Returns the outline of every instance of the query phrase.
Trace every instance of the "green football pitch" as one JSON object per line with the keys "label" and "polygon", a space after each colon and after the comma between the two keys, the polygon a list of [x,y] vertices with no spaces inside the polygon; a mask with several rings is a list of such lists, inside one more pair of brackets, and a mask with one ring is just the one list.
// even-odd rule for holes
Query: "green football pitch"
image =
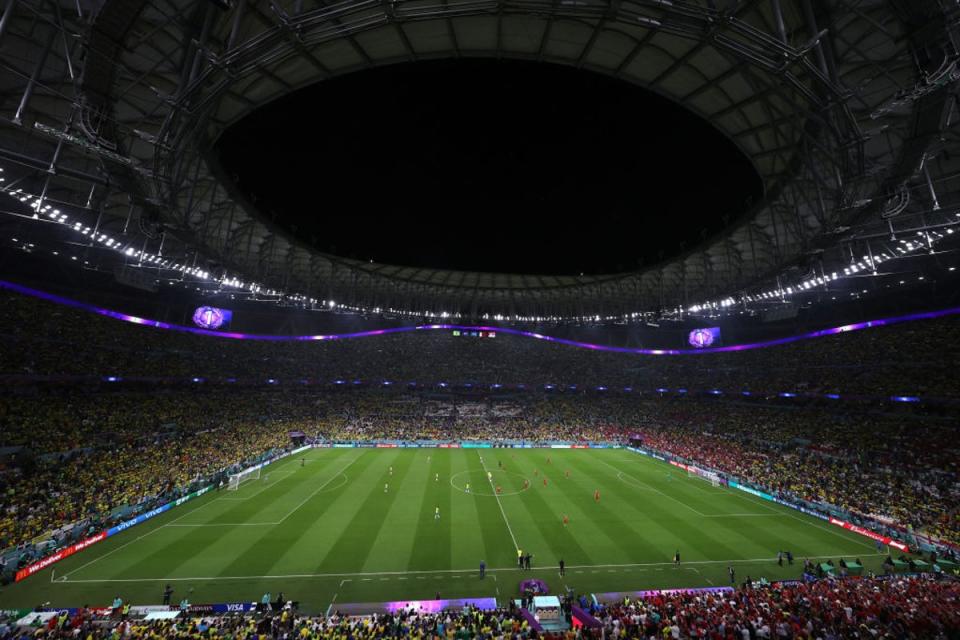
{"label": "green football pitch", "polygon": [[[165,584],[174,588],[174,603],[187,596],[192,603],[254,601],[267,591],[300,601],[302,610],[321,613],[332,603],[441,598],[496,597],[501,603],[518,594],[519,581],[530,576],[544,580],[555,593],[569,587],[583,593],[729,584],[727,566],[734,566],[738,583],[747,577],[768,579],[799,578],[803,559],[860,558],[868,568],[878,570],[880,558],[872,541],[794,510],[693,477],[665,463],[624,450],[524,449],[359,449],[309,449],[303,457],[286,458],[264,469],[260,479],[244,483],[237,491],[215,491],[102,542],[0,592],[0,609],[49,603],[53,606],[107,605],[117,594],[133,604],[158,604]],[[517,548],[534,555],[531,572],[517,569]],[[779,567],[775,559],[778,550],[792,550],[796,565]],[[481,560],[489,567],[485,580],[477,575]],[[566,561],[566,577],[558,576],[558,560]],[[682,562],[675,567],[672,556],[679,550]]]}

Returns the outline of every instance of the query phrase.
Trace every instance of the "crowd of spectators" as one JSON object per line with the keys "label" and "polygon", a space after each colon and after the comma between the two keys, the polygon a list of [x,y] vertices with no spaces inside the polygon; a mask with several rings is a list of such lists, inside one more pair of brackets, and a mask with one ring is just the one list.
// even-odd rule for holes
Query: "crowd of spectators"
{"label": "crowd of spectators", "polygon": [[85,607],[72,616],[66,613],[23,627],[17,627],[0,616],[0,640],[48,638],[78,638],[86,639],[219,638],[235,640],[321,640],[332,639],[373,640],[379,638],[523,638],[536,637],[529,624],[515,608],[486,611],[468,606],[463,609],[429,613],[411,608],[388,614],[349,616],[334,612],[330,615],[309,616],[300,614],[289,605],[279,611],[273,610],[259,615],[197,616],[184,614],[173,620],[145,621],[111,613],[98,616],[94,610]]}
{"label": "crowd of spectators", "polygon": [[319,398],[307,392],[218,390],[96,393],[58,390],[0,397],[0,457],[0,551],[81,522],[91,532],[107,522],[117,510],[180,494],[193,485],[247,459],[290,445],[289,433],[300,431],[319,441],[358,441],[416,439],[447,441],[476,440],[527,440],[611,441],[623,437],[620,425],[634,421],[621,411],[619,421],[596,419],[571,403],[470,403],[470,416],[464,416],[455,404],[402,396],[362,393],[342,394]]}
{"label": "crowd of spectators", "polygon": [[695,356],[642,356],[585,349],[501,333],[491,340],[454,337],[449,331],[435,330],[333,341],[260,342],[210,338],[132,324],[18,294],[0,293],[0,375],[150,378],[264,381],[271,378],[282,382],[352,380],[463,384],[602,385],[643,389],[686,388],[692,392],[716,389],[774,394],[784,392],[855,395],[878,397],[905,396],[959,399],[957,371],[951,364],[960,360],[960,343],[942,338],[955,332],[960,318],[952,317],[871,329],[756,350]]}
{"label": "crowd of spectators", "polygon": [[0,458],[0,549],[10,548],[77,521],[98,527],[121,508],[172,495],[237,463],[290,444],[289,432],[302,432],[319,443],[381,440],[621,442],[640,435],[648,447],[706,466],[791,500],[802,500],[825,511],[835,507],[861,520],[877,521],[954,543],[960,542],[960,448],[952,421],[909,414],[828,413],[821,409],[796,409],[693,399],[644,401],[623,397],[517,394],[510,398],[449,398],[363,390],[319,394],[305,390],[226,390],[214,388],[144,392],[43,391],[0,398],[0,450],[9,452]]}
{"label": "crowd of spectators", "polygon": [[647,423],[643,433],[646,446],[716,470],[788,500],[809,502],[812,506],[837,507],[859,519],[884,523],[909,531],[916,531],[955,544],[960,543],[960,444],[956,437],[956,422],[902,415],[890,416],[867,414],[826,414],[820,411],[750,408],[708,403],[685,403],[680,409]]}
{"label": "crowd of spectators", "polygon": [[48,638],[131,639],[176,638],[208,638],[272,640],[370,639],[387,637],[452,639],[589,638],[622,638],[726,640],[880,638],[947,640],[960,636],[960,581],[900,575],[892,578],[850,578],[756,586],[748,583],[732,591],[720,593],[669,592],[604,604],[583,602],[600,625],[574,628],[565,632],[537,633],[515,607],[487,612],[469,607],[432,613],[408,609],[389,614],[345,616],[338,612],[317,616],[302,615],[290,608],[258,615],[201,616],[184,613],[172,620],[144,621],[111,614],[99,617],[88,609],[53,616],[47,621],[16,627],[13,620],[0,618],[0,640]]}
{"label": "crowd of spectators", "polygon": [[[402,381],[544,385],[635,385],[642,388],[735,389],[776,392],[787,389],[885,396],[898,393],[960,399],[954,362],[960,361],[960,345],[939,339],[959,322],[950,318],[869,330],[753,351],[677,358],[649,357],[586,350],[504,334],[485,339],[460,338],[438,330],[341,341],[269,342],[230,341],[137,326],[17,294],[0,293],[0,376],[20,381],[0,401],[0,550],[19,545],[78,523],[94,529],[125,509],[181,493],[199,480],[290,443],[289,432],[298,430],[319,441],[399,440],[625,441],[640,433],[648,446],[712,468],[792,500],[839,508],[853,515],[960,544],[960,449],[953,420],[907,412],[893,416],[844,406],[787,409],[701,400],[635,399],[626,395],[523,393],[471,397],[407,395]],[[264,380],[342,380],[340,393],[293,384],[230,389],[230,377]],[[192,387],[119,385],[108,393],[100,382],[105,376],[197,379]],[[61,376],[97,380],[97,385],[36,386],[23,380]],[[375,381],[354,389],[353,380]]]}
{"label": "crowd of spectators", "polygon": [[301,418],[310,408],[258,394],[233,394],[231,398],[216,394],[73,394],[61,393],[4,397],[0,402],[0,457],[0,550],[26,543],[52,531],[55,545],[67,525],[74,533],[78,524],[90,531],[98,530],[123,508],[130,508],[182,494],[201,479],[209,480],[241,462],[290,445],[289,431],[307,426]]}
{"label": "crowd of spectators", "polygon": [[891,579],[848,579],[776,585],[761,588],[741,587],[733,593],[713,594],[666,594],[609,606],[597,614],[603,623],[604,637],[687,638],[727,640],[779,639],[896,638],[956,638],[960,632],[960,582],[907,577]]}

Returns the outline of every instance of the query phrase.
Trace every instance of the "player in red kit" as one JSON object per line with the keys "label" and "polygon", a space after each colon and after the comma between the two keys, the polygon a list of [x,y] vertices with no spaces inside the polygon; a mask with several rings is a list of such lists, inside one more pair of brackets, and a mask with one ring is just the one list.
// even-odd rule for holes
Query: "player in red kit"
{"label": "player in red kit", "polygon": [[545,476],[543,479],[543,485],[546,487],[548,483],[547,479]]}
{"label": "player in red kit", "polygon": [[600,500],[600,494],[599,489],[596,489],[594,494],[594,498],[596,502],[599,502]]}

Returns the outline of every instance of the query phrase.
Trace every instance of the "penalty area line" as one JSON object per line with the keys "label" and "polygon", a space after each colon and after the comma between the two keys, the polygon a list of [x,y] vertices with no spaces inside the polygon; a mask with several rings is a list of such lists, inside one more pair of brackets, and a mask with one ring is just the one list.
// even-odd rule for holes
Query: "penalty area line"
{"label": "penalty area line", "polygon": [[679,499],[664,492],[643,481],[636,478],[616,467],[605,460],[598,457],[597,460],[606,465],[618,473],[618,479],[620,474],[640,484],[644,487],[657,493],[670,500],[671,500],[702,517],[709,515],[703,513]]}
{"label": "penalty area line", "polygon": [[331,477],[318,487],[301,502],[282,518],[280,520],[277,524],[281,524],[285,521],[318,493],[321,491],[334,480],[342,476],[345,476],[345,471],[364,455],[362,453],[354,458],[335,475]]}
{"label": "penalty area line", "polygon": [[206,503],[200,503],[168,523],[157,526],[149,531],[117,547],[66,573],[61,577],[61,581],[65,581],[67,577],[125,548],[130,545],[143,539],[175,523],[198,510],[211,504],[219,500],[219,497],[213,499]]}

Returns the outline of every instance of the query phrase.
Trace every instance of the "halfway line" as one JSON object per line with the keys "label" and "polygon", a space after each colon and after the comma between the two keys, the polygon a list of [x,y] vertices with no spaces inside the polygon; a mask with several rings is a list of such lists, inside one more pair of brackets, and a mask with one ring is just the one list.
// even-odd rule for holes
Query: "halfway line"
{"label": "halfway line", "polygon": [[482,467],[490,484],[503,518],[514,545],[515,549],[519,550],[521,549],[513,532],[502,505],[499,494],[497,494],[496,489],[489,471],[487,471],[486,467],[481,454],[480,454],[479,449],[477,452],[481,462]]}

